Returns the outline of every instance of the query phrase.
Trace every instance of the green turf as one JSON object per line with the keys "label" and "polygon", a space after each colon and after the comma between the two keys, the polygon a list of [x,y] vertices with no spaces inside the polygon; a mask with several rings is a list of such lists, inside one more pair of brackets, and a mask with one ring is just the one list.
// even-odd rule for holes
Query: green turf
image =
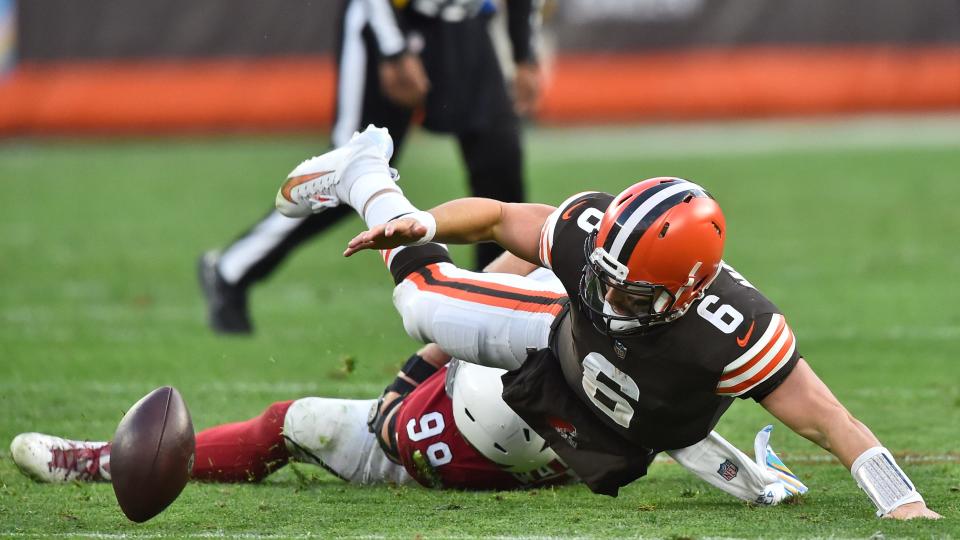
{"label": "green turf", "polygon": [[[797,135],[794,128],[702,132],[693,127],[531,132],[528,163],[531,199],[554,203],[584,188],[617,191],[633,180],[656,175],[680,175],[704,183],[724,206],[731,234],[726,259],[777,303],[788,316],[804,355],[855,415],[870,425],[890,449],[940,461],[905,465],[931,506],[948,518],[939,522],[894,523],[872,517],[871,505],[839,464],[807,459],[827,455],[780,425],[772,441],[812,489],[802,503],[771,509],[749,508],[696,481],[673,463],[660,464],[616,499],[590,495],[582,486],[525,493],[442,493],[410,488],[355,488],[308,466],[282,471],[260,486],[190,485],[170,510],[143,526],[125,521],[107,485],[38,486],[18,474],[5,445],[19,431],[44,431],[80,438],[108,438],[128,405],[157,385],[177,385],[190,406],[198,429],[255,415],[272,401],[310,395],[373,398],[416,344],[405,336],[390,301],[390,280],[374,253],[343,260],[338,253],[361,224],[354,217],[297,253],[271,280],[255,290],[251,301],[258,331],[254,338],[219,338],[207,332],[195,276],[195,259],[202,250],[223,244],[268,209],[279,180],[301,159],[324,148],[320,138],[297,137],[103,141],[23,140],[0,143],[0,454],[0,536],[73,535],[303,537],[645,536],[650,537],[941,537],[960,536],[960,462],[955,448],[960,434],[960,286],[960,242],[960,139],[928,136],[913,141],[909,123],[886,140],[871,131],[860,146],[824,127]],[[446,140],[417,136],[401,162],[402,186],[423,208],[466,193],[455,148]],[[771,419],[758,405],[742,401],[725,416],[718,429],[741,448],[749,449],[754,432]],[[470,251],[457,247],[455,257],[469,265]],[[770,144],[785,132],[787,144]]]}

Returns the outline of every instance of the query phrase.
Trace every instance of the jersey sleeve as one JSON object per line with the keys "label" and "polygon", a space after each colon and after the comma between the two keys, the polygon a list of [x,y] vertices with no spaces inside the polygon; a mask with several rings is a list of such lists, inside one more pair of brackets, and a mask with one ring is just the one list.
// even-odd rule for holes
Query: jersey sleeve
{"label": "jersey sleeve", "polygon": [[548,217],[541,230],[540,239],[539,257],[542,265],[547,268],[553,268],[552,263],[552,253],[556,239],[557,231],[557,225],[570,218],[573,212],[585,204],[591,195],[595,195],[598,192],[581,192],[570,197],[558,206]]}
{"label": "jersey sleeve", "polygon": [[585,191],[572,196],[564,201],[547,218],[540,232],[540,264],[556,272],[558,268],[558,250],[577,259],[583,259],[583,241],[599,224],[604,211],[610,203],[611,195],[595,191]]}
{"label": "jersey sleeve", "polygon": [[512,0],[506,3],[507,12],[508,34],[512,46],[513,60],[518,63],[531,62],[537,62],[536,45],[536,36],[539,30],[541,16],[539,12],[543,3],[532,0]]}
{"label": "jersey sleeve", "polygon": [[364,5],[368,24],[371,29],[380,52],[384,58],[390,58],[398,56],[406,51],[406,42],[403,32],[401,18],[394,8],[390,0],[365,0]]}
{"label": "jersey sleeve", "polygon": [[792,370],[799,358],[795,337],[784,316],[777,313],[768,313],[757,316],[748,328],[746,336],[737,340],[743,339],[745,351],[724,367],[716,389],[717,394],[731,397],[752,398],[759,401],[779,385]]}

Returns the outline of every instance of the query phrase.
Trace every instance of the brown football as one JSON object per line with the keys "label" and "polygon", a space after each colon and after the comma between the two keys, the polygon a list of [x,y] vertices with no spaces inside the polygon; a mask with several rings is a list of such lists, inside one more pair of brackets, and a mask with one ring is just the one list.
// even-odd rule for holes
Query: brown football
{"label": "brown football", "polygon": [[159,514],[177,498],[189,479],[195,450],[195,437],[190,414],[179,392],[173,387],[166,386],[157,389],[142,398],[130,408],[121,421],[113,437],[110,455],[110,467],[113,487],[118,502],[125,515],[134,522],[144,522]]}

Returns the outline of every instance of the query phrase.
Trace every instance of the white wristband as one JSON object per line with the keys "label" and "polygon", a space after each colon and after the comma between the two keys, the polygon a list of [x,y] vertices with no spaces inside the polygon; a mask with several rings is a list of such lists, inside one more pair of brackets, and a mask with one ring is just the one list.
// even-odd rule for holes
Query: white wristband
{"label": "white wristband", "polygon": [[869,449],[864,452],[856,459],[851,467],[851,473],[861,489],[865,491],[877,508],[877,516],[883,516],[904,504],[923,501],[922,497],[907,476],[896,463],[892,455],[886,448],[878,446]]}
{"label": "white wristband", "polygon": [[395,219],[408,218],[413,219],[426,228],[427,232],[422,238],[408,245],[417,246],[426,244],[432,241],[436,233],[437,225],[434,216],[428,212],[424,211],[419,211],[400,216]]}

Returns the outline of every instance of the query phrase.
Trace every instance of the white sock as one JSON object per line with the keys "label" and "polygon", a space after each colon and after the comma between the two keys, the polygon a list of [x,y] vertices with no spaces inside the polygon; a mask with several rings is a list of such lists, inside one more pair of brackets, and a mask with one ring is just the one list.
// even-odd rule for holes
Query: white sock
{"label": "white sock", "polygon": [[[395,185],[392,186],[398,191],[391,191],[382,193],[371,200],[365,201],[366,207],[362,216],[366,223],[368,228],[371,228],[384,223],[400,215],[418,211]],[[363,208],[363,206],[358,206],[357,208]]]}

